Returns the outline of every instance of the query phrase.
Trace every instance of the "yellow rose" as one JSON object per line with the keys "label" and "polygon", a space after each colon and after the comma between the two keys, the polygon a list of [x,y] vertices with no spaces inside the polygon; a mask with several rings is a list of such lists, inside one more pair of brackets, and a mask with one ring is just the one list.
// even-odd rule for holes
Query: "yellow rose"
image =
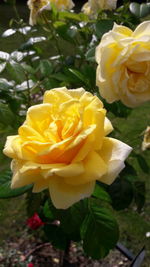
{"label": "yellow rose", "polygon": [[16,188],[34,183],[33,192],[40,192],[48,187],[52,201],[56,208],[60,208],[65,209],[81,199],[90,196],[93,192],[96,180],[98,180],[107,184],[111,184],[124,167],[124,161],[132,149],[127,145],[117,140],[105,136],[113,130],[111,123],[106,117],[106,111],[103,107],[103,103],[95,96],[81,88],[74,90],[68,90],[65,87],[54,89],[45,92],[43,103],[29,108],[27,113],[26,120],[23,125],[19,128],[18,135],[8,137],[6,143],[4,150],[5,155],[13,158],[11,166],[13,173],[11,188]]}
{"label": "yellow rose", "polygon": [[49,6],[49,0],[28,0],[27,4],[30,10],[29,24],[33,26],[34,25],[36,24],[38,14],[42,8],[47,6],[48,4]]}
{"label": "yellow rose", "polygon": [[99,88],[101,96],[107,100],[107,102],[111,103],[115,101],[120,100],[128,107],[135,107],[141,104],[146,101],[150,100],[150,21],[145,21],[138,26],[134,31],[126,27],[115,24],[112,30],[107,33],[103,35],[102,39],[96,50],[96,60],[98,64],[97,71],[97,85]]}
{"label": "yellow rose", "polygon": [[30,10],[31,10],[30,14],[29,23],[31,25],[35,25],[37,21],[38,14],[44,10],[45,9],[50,10],[51,8],[51,3],[55,5],[58,10],[65,10],[65,9],[69,10],[73,8],[74,6],[74,4],[72,0],[28,0],[27,4],[28,4]]}
{"label": "yellow rose", "polygon": [[82,8],[82,11],[87,15],[95,15],[101,10],[111,10],[116,8],[117,0],[90,0],[84,4]]}
{"label": "yellow rose", "polygon": [[150,149],[150,126],[148,126],[145,131],[144,135],[144,139],[142,143],[142,149],[143,151],[147,149]]}

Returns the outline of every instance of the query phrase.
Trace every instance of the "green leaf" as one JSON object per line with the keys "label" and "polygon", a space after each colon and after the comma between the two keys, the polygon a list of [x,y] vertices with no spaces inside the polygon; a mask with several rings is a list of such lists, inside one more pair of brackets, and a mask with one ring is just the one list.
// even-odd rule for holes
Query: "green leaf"
{"label": "green leaf", "polygon": [[32,66],[31,68],[31,65],[29,65],[24,62],[23,61],[22,66],[25,72],[27,72],[29,74],[35,74],[36,70],[36,68],[35,70]]}
{"label": "green leaf", "polygon": [[22,66],[20,66],[22,65],[14,61],[10,61],[9,63],[8,61],[6,68],[11,78],[14,80],[18,83],[20,83],[24,81],[25,79],[26,81],[26,78],[24,70]]}
{"label": "green leaf", "polygon": [[85,21],[89,21],[89,17],[86,15],[82,13],[78,13],[78,14],[76,13],[64,11],[60,12],[59,13],[59,18],[60,20],[65,19],[65,20],[67,19],[75,21],[80,21],[78,22],[82,21],[81,22]]}
{"label": "green leaf", "polygon": [[2,73],[5,68],[7,63],[5,62],[1,63],[0,64],[0,73]]}
{"label": "green leaf", "polygon": [[108,103],[103,99],[104,104],[107,110],[107,111],[112,112],[115,116],[123,118],[127,118],[130,114],[132,111],[132,109],[127,107],[124,105],[119,101],[115,102],[111,104]]}
{"label": "green leaf", "polygon": [[44,77],[47,76],[48,76],[53,72],[53,68],[51,62],[50,61],[45,59],[46,60],[41,60],[40,62],[40,66],[39,66],[41,73]]}
{"label": "green leaf", "polygon": [[68,241],[66,236],[65,234],[59,226],[50,224],[46,224],[45,226],[44,224],[44,231],[47,239],[51,242],[53,246],[59,249],[64,250],[65,250]]}
{"label": "green leaf", "polygon": [[32,30],[31,26],[24,26],[26,27],[22,27],[17,30],[22,34],[25,35],[29,32],[30,32],[31,28]]}
{"label": "green leaf", "polygon": [[150,172],[149,166],[148,165],[145,159],[142,155],[138,154],[136,154],[137,162],[138,160],[139,165],[144,173],[149,174]]}
{"label": "green leaf", "polygon": [[7,80],[3,78],[0,78],[0,90],[7,90],[11,89],[14,85],[14,83]]}
{"label": "green leaf", "polygon": [[97,198],[103,201],[105,201],[109,203],[112,203],[111,199],[109,195],[104,189],[105,188],[103,188],[98,184],[96,184],[94,191],[92,195]]}
{"label": "green leaf", "polygon": [[16,197],[21,195],[28,191],[30,188],[31,190],[32,185],[25,186],[20,188],[15,189],[11,189],[10,184],[11,186],[11,179],[12,175],[11,171],[6,171],[0,174],[0,198],[4,198],[2,199]]}
{"label": "green leaf", "polygon": [[123,177],[122,178],[118,177],[113,184],[109,186],[108,191],[110,195],[112,200],[112,204],[113,208],[117,210],[121,210],[127,208],[131,203],[133,199],[133,187],[131,182]]}
{"label": "green leaf", "polygon": [[96,69],[94,68],[95,67],[88,64],[85,64],[83,65],[81,70],[83,75],[85,78],[84,77],[84,82],[89,89],[89,91],[91,91],[95,88],[96,80]]}
{"label": "green leaf", "polygon": [[94,259],[98,259],[103,258],[108,254],[110,249],[114,248],[118,240],[119,236],[118,224],[112,215],[111,211],[108,209],[100,206],[99,204],[100,203],[90,199],[89,202],[89,211],[81,227],[81,234],[83,241],[83,248],[86,254]]}
{"label": "green leaf", "polygon": [[69,209],[65,210],[60,210],[58,216],[59,216],[60,224],[61,227],[65,233],[66,233],[70,240],[76,241],[80,241],[81,239],[80,232],[80,228],[83,222],[88,211],[88,203],[87,199],[84,199],[70,207]]}
{"label": "green leaf", "polygon": [[49,219],[51,221],[55,220],[56,218],[57,220],[57,213],[54,207],[50,201],[51,200],[47,200],[44,205],[43,209],[43,213],[45,217]]}
{"label": "green leaf", "polygon": [[9,60],[10,55],[9,54],[9,53],[1,51],[0,52],[0,60],[6,61]]}
{"label": "green leaf", "polygon": [[17,51],[13,51],[15,52],[12,52],[10,56],[12,60],[19,62],[23,59],[24,56],[22,52]]}
{"label": "green leaf", "polygon": [[129,7],[130,10],[132,14],[133,14],[137,17],[141,18],[149,15],[150,13],[150,3],[145,3],[141,4],[134,2],[130,4]]}
{"label": "green leaf", "polygon": [[16,29],[11,29],[13,28],[9,29],[8,29],[4,32],[3,32],[2,36],[3,38],[8,37],[16,33]]}
{"label": "green leaf", "polygon": [[76,77],[80,80],[85,83],[87,80],[87,78],[79,71],[75,69],[69,68],[68,70]]}
{"label": "green leaf", "polygon": [[15,116],[10,109],[7,104],[0,103],[0,123],[1,123],[7,126],[10,125],[14,126],[14,123],[16,119]]}
{"label": "green leaf", "polygon": [[25,81],[22,83],[16,86],[16,90],[19,92],[24,91],[31,89],[34,85],[34,82],[32,80],[28,80],[28,81],[29,82]]}
{"label": "green leaf", "polygon": [[104,19],[106,20],[101,20],[97,21],[97,23],[95,25],[96,35],[99,37],[97,38],[101,38],[103,35],[105,33],[112,29],[114,22],[113,20],[108,20]]}
{"label": "green leaf", "polygon": [[54,24],[54,26],[57,32],[61,38],[72,43],[74,43],[74,38],[73,40],[72,35],[74,35],[75,37],[76,31],[70,29],[68,25],[64,22],[60,21],[56,21]]}
{"label": "green leaf", "polygon": [[94,62],[95,62],[95,47],[90,48],[87,52],[86,55],[86,57],[87,61]]}
{"label": "green leaf", "polygon": [[46,40],[46,37],[42,36],[38,37],[33,37],[29,38],[29,40],[21,45],[20,50],[28,50],[32,48],[33,49],[34,48],[34,44],[42,42]]}

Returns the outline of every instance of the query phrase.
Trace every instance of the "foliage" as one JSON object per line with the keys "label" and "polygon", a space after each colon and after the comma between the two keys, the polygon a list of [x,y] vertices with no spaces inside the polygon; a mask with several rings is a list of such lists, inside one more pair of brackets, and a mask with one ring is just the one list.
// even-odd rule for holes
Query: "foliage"
{"label": "foliage", "polygon": [[[139,24],[142,18],[150,14],[149,7],[149,3],[140,5],[136,3],[129,4],[126,0],[126,3],[114,11],[100,11],[97,18],[90,18],[82,13],[75,13],[64,11],[59,12],[54,8],[50,11],[45,11],[45,13],[39,17],[39,25],[35,27],[28,26],[21,20],[13,20],[9,29],[2,33],[1,39],[20,38],[23,40],[15,50],[10,52],[6,51],[0,51],[0,73],[2,78],[0,78],[0,117],[1,149],[3,146],[7,135],[11,135],[16,133],[18,128],[24,120],[27,109],[31,106],[39,103],[44,92],[55,87],[66,86],[70,88],[82,87],[100,97],[96,85],[95,78],[96,74],[95,49],[104,33],[108,32],[113,26],[114,21],[119,24],[123,24],[133,29]],[[37,195],[31,193],[31,186],[27,186],[19,189],[11,190],[10,187],[11,171],[7,171],[7,165],[1,166],[0,185],[0,198],[16,197],[28,191],[26,198],[28,216],[32,216],[34,212],[38,212],[43,220],[46,224],[43,228],[47,239],[57,248],[65,250],[71,240],[78,242],[82,240],[85,253],[95,259],[104,258],[118,241],[119,235],[118,225],[113,210],[122,210],[129,207],[130,203],[134,203],[138,212],[141,212],[145,202],[145,183],[138,173],[149,174],[149,167],[145,158],[144,153],[135,147],[135,151],[131,155],[125,168],[113,184],[108,186],[97,182],[94,193],[90,199],[85,199],[75,204],[65,211],[55,209],[48,197],[47,190]],[[110,117],[117,117],[126,120],[132,111],[119,102],[112,104],[104,103]],[[120,137],[119,126],[115,130]],[[133,159],[137,161],[132,167]],[[4,156],[0,155],[0,159],[4,160]]]}

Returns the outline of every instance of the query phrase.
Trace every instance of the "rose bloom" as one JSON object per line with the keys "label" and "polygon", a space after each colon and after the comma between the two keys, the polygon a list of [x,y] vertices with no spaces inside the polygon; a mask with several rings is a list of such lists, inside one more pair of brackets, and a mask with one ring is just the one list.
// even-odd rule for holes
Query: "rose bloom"
{"label": "rose bloom", "polygon": [[150,149],[150,126],[148,126],[145,131],[144,135],[144,139],[142,143],[142,149],[143,151],[147,149]]}
{"label": "rose bloom", "polygon": [[111,123],[106,117],[106,111],[103,107],[103,103],[95,96],[81,88],[73,90],[68,90],[64,87],[60,88],[54,89],[45,92],[42,104],[36,105],[29,108],[27,112],[26,120],[22,126],[18,129],[18,135],[7,137],[6,144],[4,150],[4,154],[14,159],[11,164],[13,175],[11,186],[13,188],[21,187],[29,184],[33,184],[33,192],[39,192],[48,188],[53,203],[56,208],[66,209],[76,202],[91,195],[94,189],[96,180],[100,181],[107,184],[111,184],[124,167],[124,161],[130,152],[132,148],[118,140],[106,136],[113,130]]}
{"label": "rose bloom", "polygon": [[117,1],[118,0],[90,0],[84,4],[82,8],[82,11],[87,15],[95,15],[101,10],[111,10],[116,9]]}
{"label": "rose bloom", "polygon": [[30,14],[29,23],[31,25],[35,25],[37,21],[37,18],[39,14],[40,13],[45,9],[50,10],[51,8],[51,3],[55,5],[58,10],[63,10],[67,9],[69,10],[73,8],[74,6],[74,4],[72,0],[28,0],[27,4],[28,4],[29,9],[31,10]]}
{"label": "rose bloom", "polygon": [[43,225],[44,225],[44,222],[42,221],[37,213],[34,213],[34,215],[32,217],[28,218],[26,224],[27,222],[28,227],[32,229],[32,230],[36,230],[37,229]]}
{"label": "rose bloom", "polygon": [[37,19],[39,11],[44,7],[45,7],[49,4],[49,0],[28,0],[27,4],[30,10],[29,24],[33,26],[34,25],[36,24]]}
{"label": "rose bloom", "polygon": [[127,27],[115,24],[112,30],[107,33],[103,35],[102,39],[96,50],[96,60],[98,64],[97,71],[97,85],[99,88],[101,96],[106,99],[107,102],[111,103],[115,101],[120,100],[128,107],[135,107],[141,104],[146,101],[150,100],[150,21],[146,21],[142,23],[133,31]]}

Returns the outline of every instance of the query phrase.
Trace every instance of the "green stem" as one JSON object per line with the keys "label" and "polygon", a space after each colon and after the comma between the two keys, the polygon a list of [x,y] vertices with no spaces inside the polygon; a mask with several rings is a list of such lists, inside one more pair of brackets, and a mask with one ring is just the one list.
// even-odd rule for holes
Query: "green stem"
{"label": "green stem", "polygon": [[18,20],[19,22],[20,18],[18,11],[16,7],[16,6],[15,2],[13,5],[13,9],[17,20]]}

